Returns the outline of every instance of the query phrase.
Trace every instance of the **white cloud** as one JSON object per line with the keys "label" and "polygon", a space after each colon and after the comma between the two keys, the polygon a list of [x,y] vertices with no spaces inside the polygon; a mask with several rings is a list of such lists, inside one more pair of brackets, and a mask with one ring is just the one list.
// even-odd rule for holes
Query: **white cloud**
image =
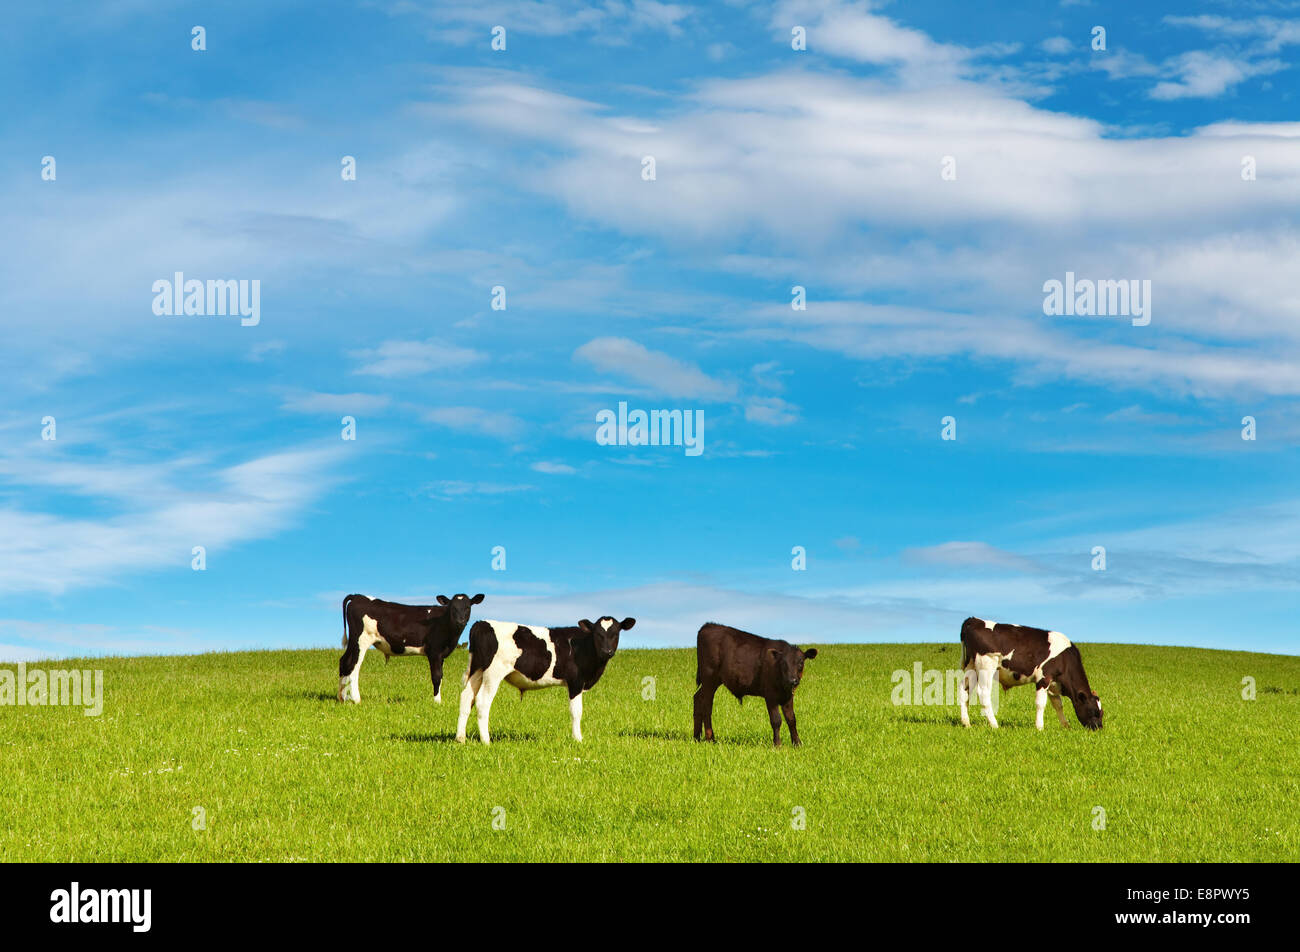
{"label": "white cloud", "polygon": [[[0,509],[0,591],[57,593],[76,588],[104,584],[133,572],[168,568],[176,572],[190,572],[191,547],[202,544],[212,560],[238,544],[268,536],[286,527],[335,480],[329,471],[341,453],[338,449],[292,449],[218,469],[209,480],[203,459],[185,459],[156,464],[128,464],[102,459],[92,463],[41,461],[36,483],[33,471],[8,459],[2,476],[16,484],[56,486],[64,492],[114,500],[117,514],[99,518],[60,515],[15,508]],[[210,481],[208,488],[192,488]]]}
{"label": "white cloud", "polygon": [[570,475],[578,472],[575,468],[566,464],[547,461],[539,461],[532,464],[531,469],[538,472],[551,475]]}
{"label": "white cloud", "polygon": [[1172,69],[1178,79],[1156,83],[1150,93],[1152,98],[1162,100],[1189,98],[1213,98],[1223,95],[1226,91],[1251,77],[1273,73],[1286,68],[1286,64],[1279,60],[1250,61],[1245,59],[1214,54],[1201,51],[1191,51],[1175,57],[1172,62]]}
{"label": "white cloud", "polygon": [[809,52],[835,55],[865,63],[896,66],[906,79],[916,82],[939,82],[955,79],[969,70],[975,51],[956,45],[938,43],[922,31],[902,26],[892,19],[872,12],[870,3],[848,0],[787,0],[774,8],[770,25],[787,45],[792,25],[802,25],[807,31]]}
{"label": "white cloud", "polygon": [[726,401],[736,396],[735,384],[711,378],[696,366],[676,359],[664,353],[651,350],[628,338],[604,337],[592,340],[576,349],[574,357],[590,364],[602,372],[633,380],[665,396],[715,401]]}
{"label": "white cloud", "polygon": [[[781,338],[862,357],[978,354],[1028,366],[1027,378],[1060,377],[1203,394],[1234,390],[1293,395],[1300,356],[1300,299],[1286,281],[1300,238],[1300,179],[1291,160],[1291,124],[1213,125],[1202,135],[1116,139],[1097,121],[1035,107],[1003,92],[964,81],[939,88],[903,88],[873,79],[793,71],[703,82],[682,107],[659,119],[609,115],[604,107],[517,84],[498,73],[462,85],[463,102],[433,111],[552,147],[518,171],[520,181],[567,204],[571,213],[632,235],[661,237],[691,257],[729,270],[820,286],[805,312],[770,318]],[[1041,318],[1042,283],[1067,271],[1109,278],[1152,279],[1158,335]],[[837,319],[824,302],[835,287],[851,294],[904,293],[919,306],[880,327],[886,307],[861,308],[855,318]],[[1270,174],[1244,185],[1234,160],[1225,164],[1223,138],[1236,135]],[[738,336],[771,338],[773,327],[747,323],[754,311],[729,308],[713,316]],[[648,151],[656,155],[661,175],[649,185],[630,171]],[[958,156],[956,181],[940,181],[940,157]],[[719,382],[681,392],[721,392]],[[740,234],[748,251],[733,253]]]}
{"label": "white cloud", "polygon": [[785,426],[797,422],[799,418],[797,407],[778,397],[752,397],[745,404],[745,420],[771,426]]}
{"label": "white cloud", "polygon": [[364,362],[354,373],[379,376],[388,378],[445,372],[473,365],[484,360],[486,356],[477,351],[431,339],[426,341],[396,340],[385,341],[375,348],[359,351],[355,355]]}
{"label": "white cloud", "polygon": [[482,408],[465,406],[437,408],[424,413],[424,419],[429,422],[455,430],[480,434],[502,439],[514,438],[526,429],[524,421],[509,413],[488,411]]}

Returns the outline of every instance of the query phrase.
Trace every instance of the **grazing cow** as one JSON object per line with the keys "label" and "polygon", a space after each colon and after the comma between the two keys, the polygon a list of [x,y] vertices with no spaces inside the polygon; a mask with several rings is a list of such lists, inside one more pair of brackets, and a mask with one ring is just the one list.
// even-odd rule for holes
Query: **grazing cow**
{"label": "grazing cow", "polygon": [[959,690],[961,724],[971,726],[968,712],[969,684],[973,679],[982,710],[992,727],[998,727],[991,705],[992,681],[995,671],[1003,690],[1032,682],[1036,688],[1036,729],[1043,730],[1044,710],[1049,697],[1062,727],[1067,726],[1061,699],[1063,693],[1070,698],[1079,722],[1094,731],[1102,727],[1102,709],[1098,695],[1091,690],[1078,649],[1060,632],[993,622],[971,617],[964,621],[961,630],[963,653],[963,675]]}
{"label": "grazing cow", "polygon": [[712,722],[713,700],[718,687],[723,684],[742,703],[745,696],[762,697],[766,703],[773,732],[774,746],[780,747],[781,716],[783,711],[793,746],[800,746],[793,704],[793,695],[802,677],[805,660],[815,658],[818,652],[814,647],[804,651],[786,641],[766,638],[723,625],[707,622],[699,630],[697,638],[697,688],[694,698],[694,738],[700,741],[702,727],[706,740],[715,741]]}
{"label": "grazing cow", "polygon": [[576,627],[549,628],[480,619],[472,626],[469,638],[470,663],[467,668],[461,698],[456,740],[464,744],[470,708],[476,704],[481,743],[490,744],[489,713],[497,689],[504,680],[522,692],[548,687],[567,686],[574,739],[581,742],[582,695],[599,680],[607,664],[616,652],[620,633],[633,627],[636,619],[628,617],[621,622],[604,615],[595,624],[583,618]]}
{"label": "grazing cow", "polygon": [[352,594],[343,599],[342,607],[345,629],[343,644],[345,650],[340,660],[338,700],[360,703],[359,672],[367,649],[373,644],[388,657],[395,655],[424,655],[428,658],[436,703],[441,703],[440,690],[444,661],[455,649],[461,634],[470,617],[471,606],[482,602],[484,595],[479,593],[472,598],[460,593],[451,598],[441,595],[437,596],[438,605],[408,605]]}

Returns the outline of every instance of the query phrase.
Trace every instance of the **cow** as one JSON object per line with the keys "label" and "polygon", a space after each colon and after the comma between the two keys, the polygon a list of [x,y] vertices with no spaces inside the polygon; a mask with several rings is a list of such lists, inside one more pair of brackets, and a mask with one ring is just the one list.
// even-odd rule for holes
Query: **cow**
{"label": "cow", "polygon": [[1102,709],[1099,697],[1091,688],[1083,666],[1080,651],[1060,632],[1030,627],[999,623],[971,617],[963,622],[961,632],[963,674],[959,689],[961,725],[969,727],[968,703],[970,682],[974,681],[981,708],[993,729],[998,727],[991,701],[993,676],[995,672],[1004,691],[1016,686],[1031,683],[1036,687],[1036,729],[1044,728],[1044,710],[1049,698],[1062,727],[1069,726],[1063,712],[1062,695],[1069,696],[1079,722],[1091,731],[1102,728]]}
{"label": "cow", "polygon": [[567,687],[574,741],[582,741],[581,724],[584,693],[597,683],[617,649],[620,633],[633,627],[636,619],[629,617],[619,621],[611,616],[603,616],[594,623],[584,618],[576,626],[549,628],[481,619],[471,627],[469,639],[470,662],[466,670],[461,698],[456,740],[464,744],[470,709],[476,704],[480,741],[490,745],[489,714],[494,696],[503,681],[517,688],[522,698],[525,691],[561,685]]}
{"label": "cow", "polygon": [[471,607],[482,602],[485,596],[480,593],[471,598],[462,593],[449,598],[439,594],[436,605],[406,605],[352,593],[343,599],[342,608],[344,623],[343,654],[340,659],[338,701],[360,703],[359,672],[367,649],[374,644],[387,658],[396,655],[423,655],[428,658],[436,703],[441,703],[441,686],[444,660],[453,652],[470,617]]}
{"label": "cow", "polygon": [[712,720],[713,699],[719,686],[724,685],[742,703],[745,696],[762,697],[766,704],[773,733],[773,747],[781,746],[781,717],[783,712],[793,746],[800,746],[792,695],[802,679],[805,661],[817,657],[817,648],[803,650],[783,640],[770,639],[727,626],[709,622],[700,627],[697,637],[697,687],[694,697],[694,739],[700,741],[702,728],[706,740],[715,741]]}

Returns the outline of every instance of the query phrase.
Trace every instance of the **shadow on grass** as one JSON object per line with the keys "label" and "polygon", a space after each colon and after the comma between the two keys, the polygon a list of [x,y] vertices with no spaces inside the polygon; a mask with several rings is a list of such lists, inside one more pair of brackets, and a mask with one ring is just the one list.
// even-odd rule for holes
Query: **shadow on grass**
{"label": "shadow on grass", "polygon": [[892,720],[914,723],[943,726],[961,726],[959,721],[956,717],[950,718],[939,716],[929,716],[908,710],[895,715]]}
{"label": "shadow on grass", "polygon": [[[712,744],[731,747],[772,748],[771,735],[765,734],[761,736],[744,734],[715,736],[715,740],[711,742],[702,740],[697,743],[689,730],[649,729],[627,729],[616,731],[617,736],[644,739],[652,739],[694,744],[705,746]],[[782,747],[790,746],[788,736],[782,736]]]}
{"label": "shadow on grass", "polygon": [[297,692],[287,692],[285,696],[291,699],[302,699],[314,701],[327,701],[335,704],[339,704],[336,693],[328,691],[299,691]]}
{"label": "shadow on grass", "polygon": [[[391,734],[389,739],[405,741],[411,743],[455,743],[455,731],[447,731],[438,733],[431,733],[427,732],[406,734]],[[538,734],[513,731],[500,731],[492,730],[491,735],[492,743],[518,741],[535,742],[540,738]],[[470,733],[467,738],[467,745],[479,745],[479,740],[476,733]]]}
{"label": "shadow on grass", "polygon": [[[358,706],[350,702],[342,703],[338,701],[336,693],[326,690],[320,691],[291,691],[283,693],[283,697],[293,700],[304,700],[335,705],[341,708],[349,708]],[[391,696],[376,694],[370,694],[363,697],[361,706],[390,705],[397,705],[408,706],[421,703],[419,699],[400,695]],[[436,710],[435,706],[430,703],[430,707]]]}

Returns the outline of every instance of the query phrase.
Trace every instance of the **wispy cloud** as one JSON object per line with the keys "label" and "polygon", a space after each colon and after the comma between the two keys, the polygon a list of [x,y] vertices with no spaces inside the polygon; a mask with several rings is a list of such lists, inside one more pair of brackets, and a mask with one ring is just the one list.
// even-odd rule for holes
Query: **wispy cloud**
{"label": "wispy cloud", "polygon": [[632,380],[665,396],[698,399],[709,401],[723,401],[732,399],[737,392],[735,384],[710,377],[697,366],[677,359],[662,352],[651,350],[627,338],[603,337],[591,340],[577,349],[573,356],[607,374]]}
{"label": "wispy cloud", "polygon": [[[0,508],[0,591],[60,593],[72,588],[113,583],[132,573],[168,568],[176,573],[189,572],[192,546],[204,546],[212,560],[239,544],[271,535],[291,525],[337,478],[331,470],[342,452],[336,449],[302,448],[253,458],[218,470],[210,477],[204,476],[199,459],[177,460],[154,464],[124,464],[101,458],[92,464],[72,462],[41,465],[40,480],[58,484],[65,492],[113,499],[115,513],[98,518],[16,508]],[[26,483],[35,474],[8,468],[6,479]]]}
{"label": "wispy cloud", "polygon": [[484,360],[486,356],[476,350],[433,340],[418,341],[390,340],[382,343],[376,348],[359,351],[356,355],[363,363],[354,373],[391,378],[451,371],[476,364]]}
{"label": "wispy cloud", "polygon": [[423,417],[428,422],[451,429],[503,439],[515,438],[526,429],[526,425],[522,419],[510,413],[490,411],[479,407],[463,406],[437,408],[426,412]]}

